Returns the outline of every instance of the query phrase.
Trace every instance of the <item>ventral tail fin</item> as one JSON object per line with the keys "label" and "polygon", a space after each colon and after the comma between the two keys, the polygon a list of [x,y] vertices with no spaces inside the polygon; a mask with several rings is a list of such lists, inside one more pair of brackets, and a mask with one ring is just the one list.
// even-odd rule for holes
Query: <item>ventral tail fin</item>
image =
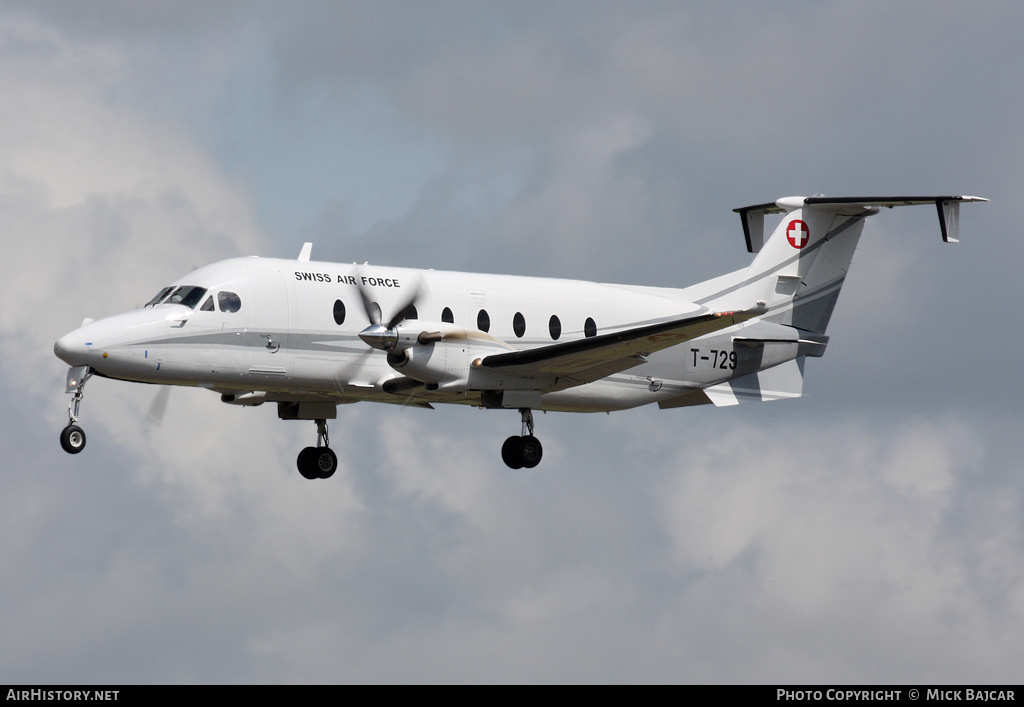
{"label": "ventral tail fin", "polygon": [[[758,254],[747,272],[746,285],[747,295],[767,303],[769,310],[764,319],[816,334],[824,334],[848,270],[866,218],[879,212],[881,208],[914,205],[933,205],[937,209],[943,241],[959,242],[959,204],[965,202],[988,201],[982,198],[970,196],[878,197],[815,197],[787,197],[772,203],[744,207],[734,210],[741,215],[748,250]],[[764,218],[766,214],[785,214],[767,242],[764,238]]]}

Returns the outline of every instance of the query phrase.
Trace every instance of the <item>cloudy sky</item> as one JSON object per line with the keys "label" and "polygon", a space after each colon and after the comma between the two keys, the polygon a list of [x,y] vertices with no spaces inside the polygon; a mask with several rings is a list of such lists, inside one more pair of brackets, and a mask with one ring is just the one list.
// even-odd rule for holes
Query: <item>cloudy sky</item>
{"label": "cloudy sky", "polygon": [[[0,6],[0,464],[0,682],[915,682],[1019,682],[1024,652],[1024,414],[1020,212],[1024,205],[1023,5],[1017,2],[292,2],[6,2]],[[888,211],[869,222],[830,328],[829,354],[808,363],[804,399],[736,408],[642,409],[608,415],[538,415],[545,462],[533,471],[510,472],[500,462],[499,444],[519,427],[516,412],[352,406],[340,410],[331,437],[342,467],[330,482],[308,483],[295,470],[295,454],[316,439],[313,423],[279,422],[273,408],[232,409],[204,390],[176,389],[162,425],[147,420],[152,388],[95,379],[81,408],[90,446],[72,458],[57,443],[66,418],[65,367],[52,353],[53,341],[82,321],[135,307],[193,267],[236,255],[295,257],[306,240],[321,259],[684,287],[749,263],[735,207],[814,192],[837,195],[975,193],[993,201],[961,210],[962,245],[942,245],[933,209]]]}

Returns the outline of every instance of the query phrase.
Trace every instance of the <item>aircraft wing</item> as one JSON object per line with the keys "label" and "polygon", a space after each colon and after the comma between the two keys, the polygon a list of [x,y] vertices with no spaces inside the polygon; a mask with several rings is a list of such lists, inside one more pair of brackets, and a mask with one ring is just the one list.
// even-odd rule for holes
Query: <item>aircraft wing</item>
{"label": "aircraft wing", "polygon": [[486,356],[473,365],[505,374],[527,378],[556,379],[554,389],[562,389],[591,382],[644,363],[647,355],[753,318],[768,311],[760,302],[757,307],[745,310],[707,313],[659,322],[607,334],[530,349]]}

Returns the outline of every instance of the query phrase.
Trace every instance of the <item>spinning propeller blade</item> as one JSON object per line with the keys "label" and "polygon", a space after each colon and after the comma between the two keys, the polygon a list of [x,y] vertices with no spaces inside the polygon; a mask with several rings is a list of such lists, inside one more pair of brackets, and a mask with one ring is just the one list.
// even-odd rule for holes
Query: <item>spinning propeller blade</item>
{"label": "spinning propeller blade", "polygon": [[381,322],[381,310],[378,304],[370,299],[363,285],[357,285],[357,289],[359,293],[364,310],[369,321],[372,326],[379,326]]}
{"label": "spinning propeller blade", "polygon": [[148,410],[147,415],[151,422],[158,426],[161,425],[166,414],[171,388],[170,386],[162,385],[157,392]]}

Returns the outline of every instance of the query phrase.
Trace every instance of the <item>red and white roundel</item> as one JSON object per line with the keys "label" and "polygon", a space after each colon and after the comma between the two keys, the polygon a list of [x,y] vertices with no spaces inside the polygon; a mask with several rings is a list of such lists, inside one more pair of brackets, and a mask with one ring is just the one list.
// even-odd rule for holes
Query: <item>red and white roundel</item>
{"label": "red and white roundel", "polygon": [[801,249],[806,246],[810,239],[810,232],[806,223],[801,220],[793,220],[788,224],[786,233],[787,239],[792,246],[797,249]]}

